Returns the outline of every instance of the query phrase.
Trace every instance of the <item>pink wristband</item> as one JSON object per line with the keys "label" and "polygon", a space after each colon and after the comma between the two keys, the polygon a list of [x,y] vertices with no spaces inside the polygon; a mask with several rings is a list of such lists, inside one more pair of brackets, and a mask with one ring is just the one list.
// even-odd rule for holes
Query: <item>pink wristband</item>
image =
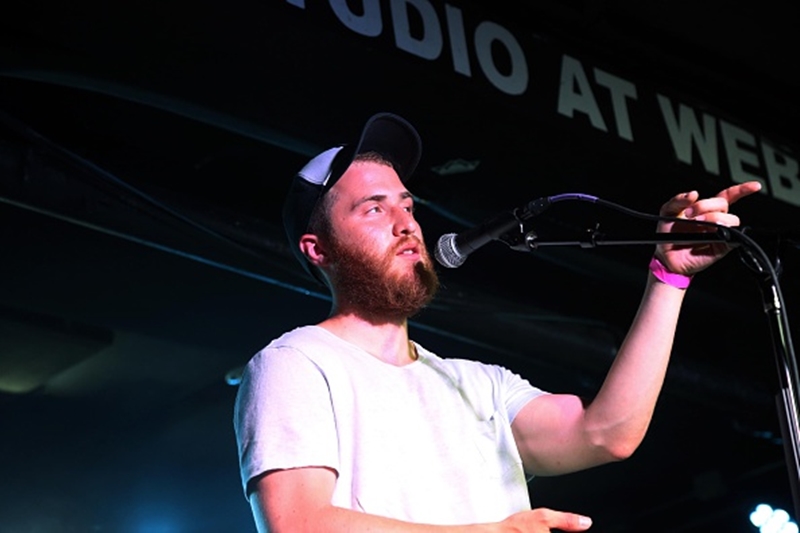
{"label": "pink wristband", "polygon": [[651,261],[649,267],[654,276],[660,281],[668,285],[681,289],[686,289],[690,284],[692,276],[688,276],[671,272],[663,264],[655,255]]}

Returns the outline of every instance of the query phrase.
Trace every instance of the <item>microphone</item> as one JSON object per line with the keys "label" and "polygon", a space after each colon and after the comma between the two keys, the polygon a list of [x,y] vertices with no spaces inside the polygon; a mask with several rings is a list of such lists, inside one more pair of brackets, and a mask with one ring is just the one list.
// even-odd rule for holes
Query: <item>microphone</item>
{"label": "microphone", "polygon": [[522,233],[522,222],[527,219],[544,211],[551,203],[550,198],[540,198],[530,202],[524,206],[508,212],[503,212],[488,219],[479,225],[457,234],[453,233],[442,235],[438,240],[434,253],[436,260],[443,266],[449,268],[457,268],[463,264],[468,255],[490,242],[498,239],[517,227]]}

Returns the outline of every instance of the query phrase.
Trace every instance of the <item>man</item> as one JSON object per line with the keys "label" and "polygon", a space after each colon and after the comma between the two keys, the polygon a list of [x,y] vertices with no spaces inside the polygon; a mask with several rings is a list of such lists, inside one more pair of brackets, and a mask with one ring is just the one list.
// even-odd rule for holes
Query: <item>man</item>
{"label": "man", "polygon": [[[470,361],[440,358],[408,339],[407,320],[433,298],[438,282],[413,213],[413,200],[405,185],[420,157],[420,139],[412,126],[396,115],[378,114],[368,121],[357,144],[330,149],[311,160],[294,179],[284,208],[284,221],[293,250],[306,270],[329,287],[334,300],[330,316],[318,325],[298,328],[273,341],[249,362],[237,399],[235,421],[244,487],[260,531],[287,532],[418,532],[481,531],[514,532],[583,531],[591,526],[590,518],[546,509],[530,510],[525,475],[558,475],[626,458],[638,447],[647,429],[666,370],[679,311],[690,276],[712,264],[726,253],[724,246],[658,246],[639,311],[595,400],[585,406],[577,396],[545,393],[506,369]],[[712,198],[699,200],[696,192],[680,194],[662,206],[661,214],[734,226],[740,221],[727,210],[731,203],[760,189],[757,182],[730,187]],[[659,231],[671,231],[670,223],[662,223]]]}

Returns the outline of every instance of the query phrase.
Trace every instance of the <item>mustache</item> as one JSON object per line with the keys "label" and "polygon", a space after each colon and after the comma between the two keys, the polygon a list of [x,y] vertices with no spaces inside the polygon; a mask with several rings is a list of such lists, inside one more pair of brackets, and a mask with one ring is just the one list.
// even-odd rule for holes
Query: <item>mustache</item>
{"label": "mustache", "polygon": [[421,255],[427,256],[427,250],[424,243],[420,238],[415,235],[407,235],[401,238],[392,249],[391,253],[396,253],[402,248],[406,247],[412,243],[418,248]]}

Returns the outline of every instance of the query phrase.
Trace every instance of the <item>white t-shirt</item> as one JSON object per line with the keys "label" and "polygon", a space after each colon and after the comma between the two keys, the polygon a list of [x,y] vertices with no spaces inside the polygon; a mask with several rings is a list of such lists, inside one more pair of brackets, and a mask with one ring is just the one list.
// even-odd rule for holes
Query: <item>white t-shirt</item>
{"label": "white t-shirt", "polygon": [[519,511],[530,509],[526,478],[509,424],[528,401],[544,393],[505,368],[472,361],[441,358],[417,345],[419,359],[400,368],[383,362],[358,347],[317,326],[306,326],[286,333],[254,356],[246,368],[236,401],[234,421],[244,488],[253,477],[271,470],[312,466],[332,468],[338,475],[332,501],[337,506],[417,523],[458,524],[497,521]]}

